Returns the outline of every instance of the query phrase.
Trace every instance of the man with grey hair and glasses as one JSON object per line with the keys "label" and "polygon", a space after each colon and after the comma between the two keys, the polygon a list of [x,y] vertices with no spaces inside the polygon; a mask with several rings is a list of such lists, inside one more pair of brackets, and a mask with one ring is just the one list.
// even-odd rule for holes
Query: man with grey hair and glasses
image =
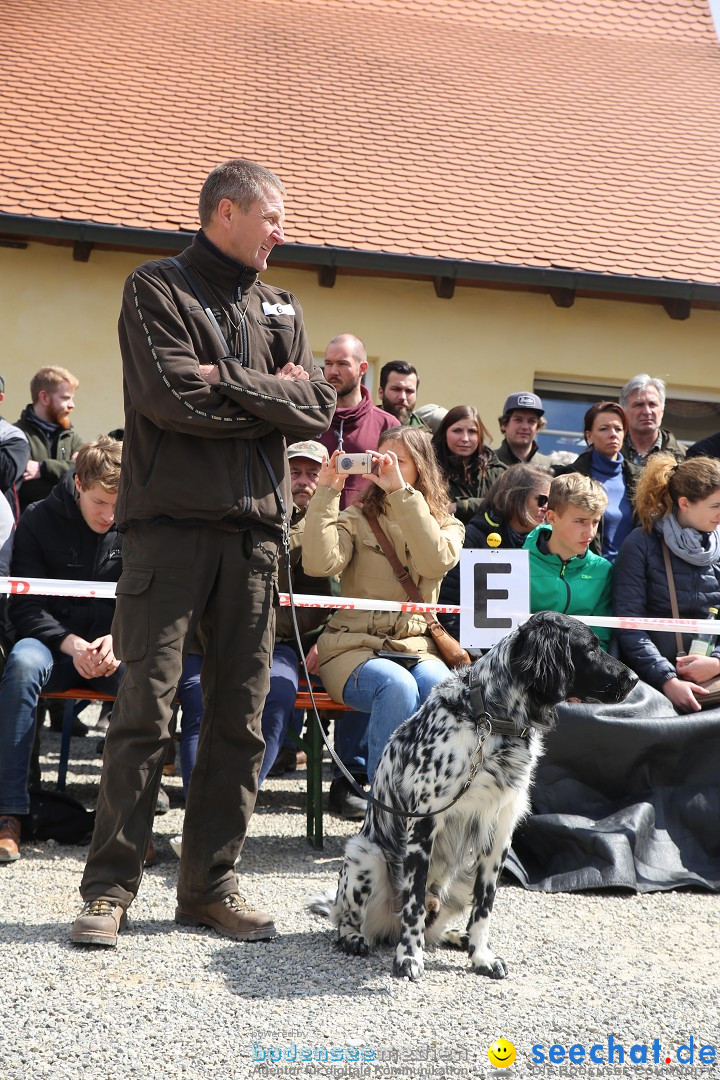
{"label": "man with grey hair and glasses", "polygon": [[652,453],[661,451],[670,453],[679,461],[683,460],[685,453],[672,432],[661,427],[665,404],[666,386],[663,380],[646,374],[639,374],[630,379],[621,389],[619,403],[627,415],[628,429],[622,448],[622,456],[633,465],[643,467]]}

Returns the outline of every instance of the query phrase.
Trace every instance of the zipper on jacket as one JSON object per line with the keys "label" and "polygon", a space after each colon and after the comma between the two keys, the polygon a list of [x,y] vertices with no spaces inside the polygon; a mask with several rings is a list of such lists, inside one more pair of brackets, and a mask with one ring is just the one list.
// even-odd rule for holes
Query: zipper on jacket
{"label": "zipper on jacket", "polygon": [[570,587],[565,577],[565,571],[568,563],[563,560],[560,574],[560,578],[565,586],[566,587],[567,595],[566,603],[562,613],[566,613],[569,608],[571,600],[571,592]]}
{"label": "zipper on jacket", "polygon": [[240,358],[243,367],[249,366],[249,347],[248,334],[245,317],[245,313],[241,313],[240,334],[240,341],[242,354]]}
{"label": "zipper on jacket", "polygon": [[243,494],[241,507],[242,513],[249,513],[252,508],[252,504],[250,480],[250,456],[253,451],[253,443],[250,441],[245,441],[245,450],[243,466]]}

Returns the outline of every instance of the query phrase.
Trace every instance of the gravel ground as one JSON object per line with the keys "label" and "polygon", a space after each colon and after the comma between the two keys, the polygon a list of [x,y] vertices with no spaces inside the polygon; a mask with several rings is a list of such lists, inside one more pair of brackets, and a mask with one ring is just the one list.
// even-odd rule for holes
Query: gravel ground
{"label": "gravel ground", "polygon": [[[510,976],[500,983],[470,975],[464,955],[442,949],[427,955],[425,979],[414,985],[391,976],[392,950],[383,947],[368,958],[350,958],[334,951],[327,923],[304,909],[307,895],[334,885],[344,843],[355,827],[327,814],[325,850],[315,853],[305,841],[304,771],[269,782],[260,797],[239,868],[241,889],[255,905],[273,913],[280,935],[273,943],[234,944],[207,930],[178,929],[173,922],[177,861],[168,840],[182,829],[180,776],[166,780],[172,810],[154,823],[158,864],[147,871],[116,950],[79,949],[67,943],[67,927],[76,913],[85,849],[48,843],[24,846],[20,862],[0,867],[0,944],[5,1034],[0,1041],[0,1080],[211,1080],[273,1076],[461,1080],[474,1077],[639,1076],[681,1068],[685,1075],[718,1075],[720,1067],[700,1062],[701,1045],[720,1047],[718,1016],[720,897],[690,892],[647,895],[536,895],[508,885],[500,889],[494,913],[493,943],[510,964]],[[68,791],[92,807],[101,771],[96,736],[73,740]],[[580,1046],[605,1063],[550,1063],[550,1045]],[[487,1047],[499,1037],[509,1040],[518,1052],[514,1064],[504,1070],[489,1064]],[[45,778],[54,781],[60,736],[43,731]],[[625,1065],[607,1064],[609,1035],[625,1050]],[[678,1065],[676,1051],[693,1037],[694,1067]],[[534,1064],[532,1046],[543,1046],[544,1064]]]}

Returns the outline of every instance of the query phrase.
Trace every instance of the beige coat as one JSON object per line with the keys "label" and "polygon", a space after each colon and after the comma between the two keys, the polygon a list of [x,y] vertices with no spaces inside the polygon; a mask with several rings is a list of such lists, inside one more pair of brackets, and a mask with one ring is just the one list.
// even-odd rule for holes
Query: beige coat
{"label": "beige coat", "polygon": [[[401,601],[408,599],[360,509],[354,506],[339,512],[339,493],[324,487],[318,487],[308,507],[303,540],[303,562],[305,571],[313,576],[341,575],[341,596]],[[438,655],[424,616],[395,612],[337,610],[318,640],[319,670],[325,687],[334,699],[341,700],[345,684],[356,667],[373,656],[377,649]],[[385,512],[377,519],[427,603],[436,602],[442,578],[459,560],[464,537],[464,527],[455,517],[449,517],[442,526],[431,516],[424,496],[407,486],[385,497]]]}

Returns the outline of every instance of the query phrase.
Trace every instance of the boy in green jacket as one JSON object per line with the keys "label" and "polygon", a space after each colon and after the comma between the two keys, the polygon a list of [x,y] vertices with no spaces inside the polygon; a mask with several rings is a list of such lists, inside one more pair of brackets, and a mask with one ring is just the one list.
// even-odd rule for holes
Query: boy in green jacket
{"label": "boy in green jacket", "polygon": [[[578,473],[570,473],[554,478],[550,488],[546,521],[529,534],[523,546],[530,552],[530,604],[532,613],[547,610],[573,615],[611,615],[611,562],[589,550],[608,500],[602,486],[594,480]],[[593,629],[605,650],[609,647],[612,629],[599,627]]]}

